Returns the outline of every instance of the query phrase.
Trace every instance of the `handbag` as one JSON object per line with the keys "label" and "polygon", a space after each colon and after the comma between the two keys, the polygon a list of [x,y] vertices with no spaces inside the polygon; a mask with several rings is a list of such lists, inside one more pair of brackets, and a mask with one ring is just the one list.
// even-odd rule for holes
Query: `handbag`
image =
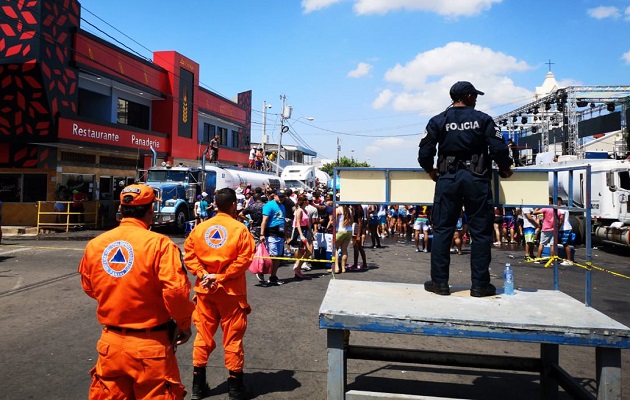
{"label": "handbag", "polygon": [[261,242],[257,245],[253,260],[248,269],[251,273],[258,274],[270,274],[272,270],[272,261],[269,255],[268,251],[264,242]]}

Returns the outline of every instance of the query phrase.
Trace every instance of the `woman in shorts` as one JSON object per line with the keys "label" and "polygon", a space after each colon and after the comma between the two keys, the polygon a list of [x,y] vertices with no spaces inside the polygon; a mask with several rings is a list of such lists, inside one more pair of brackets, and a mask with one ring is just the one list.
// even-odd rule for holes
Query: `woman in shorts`
{"label": "woman in shorts", "polygon": [[335,262],[334,273],[341,273],[346,272],[346,267],[348,255],[348,248],[352,238],[352,222],[353,224],[352,214],[348,205],[342,204],[343,205],[338,205],[335,211],[336,230],[335,245],[335,249],[340,250],[341,252],[341,256],[337,255],[335,258]]}

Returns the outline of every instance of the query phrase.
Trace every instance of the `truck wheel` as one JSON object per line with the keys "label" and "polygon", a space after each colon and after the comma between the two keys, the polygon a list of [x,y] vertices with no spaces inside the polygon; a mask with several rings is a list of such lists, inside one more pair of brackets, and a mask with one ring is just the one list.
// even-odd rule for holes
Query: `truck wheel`
{"label": "truck wheel", "polygon": [[571,224],[573,233],[575,234],[575,238],[574,245],[581,245],[585,243],[586,239],[585,232],[585,222],[583,217],[575,216],[570,216],[569,220]]}
{"label": "truck wheel", "polygon": [[185,233],[186,223],[189,220],[188,211],[185,207],[181,206],[177,208],[175,215],[175,220],[171,227],[174,233]]}

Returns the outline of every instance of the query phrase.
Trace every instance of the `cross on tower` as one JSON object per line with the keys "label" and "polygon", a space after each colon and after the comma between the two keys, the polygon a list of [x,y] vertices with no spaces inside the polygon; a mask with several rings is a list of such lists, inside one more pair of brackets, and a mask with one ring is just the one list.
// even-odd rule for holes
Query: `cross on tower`
{"label": "cross on tower", "polygon": [[550,59],[547,63],[544,63],[548,65],[549,72],[551,72],[551,65],[556,63],[552,63]]}

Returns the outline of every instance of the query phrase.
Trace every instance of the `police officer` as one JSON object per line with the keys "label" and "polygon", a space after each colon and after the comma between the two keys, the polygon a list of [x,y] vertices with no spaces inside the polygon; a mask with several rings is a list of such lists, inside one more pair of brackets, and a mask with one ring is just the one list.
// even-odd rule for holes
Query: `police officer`
{"label": "police officer", "polygon": [[143,184],[136,184],[125,187],[120,194],[122,220],[118,227],[100,235],[88,243],[79,266],[82,286],[87,295],[97,300],[97,320],[104,326],[97,348],[99,354],[96,366],[91,370],[92,380],[89,395],[90,399],[116,398],[121,399],[184,399],[184,387],[181,382],[175,351],[176,346],[185,343],[191,337],[191,322],[194,305],[190,300],[190,282],[183,267],[180,249],[168,237],[148,230],[153,219],[153,204],[156,198],[153,188]]}
{"label": "police officer", "polygon": [[196,299],[196,307],[193,319],[197,330],[193,350],[193,388],[192,399],[203,399],[211,393],[206,380],[206,367],[210,353],[217,347],[213,336],[220,326],[223,332],[224,363],[229,373],[227,381],[230,400],[240,400],[248,397],[243,382],[244,352],[243,339],[247,326],[247,316],[251,310],[247,300],[246,278],[245,274],[253,259],[255,250],[254,239],[245,225],[235,219],[237,212],[237,201],[236,192],[229,187],[215,191],[215,200],[219,211],[216,216],[199,224],[190,234],[184,243],[186,268],[198,278],[195,285]]}
{"label": "police officer", "polygon": [[[469,82],[459,81],[450,88],[450,96],[453,102],[451,107],[430,119],[426,128],[425,136],[420,142],[418,160],[421,166],[436,183],[432,216],[433,228],[433,238],[431,256],[431,280],[424,283],[425,290],[442,295],[450,295],[449,281],[450,247],[456,224],[461,212],[463,204],[469,220],[469,230],[472,236],[471,255],[471,295],[475,297],[493,296],[497,289],[490,283],[489,266],[491,259],[491,240],[493,217],[493,199],[491,189],[491,159],[497,163],[501,177],[508,177],[512,175],[509,151],[504,141],[500,130],[489,115],[474,109],[478,95],[484,95]],[[439,145],[438,164],[434,169],[434,157],[436,153],[436,145]]]}

